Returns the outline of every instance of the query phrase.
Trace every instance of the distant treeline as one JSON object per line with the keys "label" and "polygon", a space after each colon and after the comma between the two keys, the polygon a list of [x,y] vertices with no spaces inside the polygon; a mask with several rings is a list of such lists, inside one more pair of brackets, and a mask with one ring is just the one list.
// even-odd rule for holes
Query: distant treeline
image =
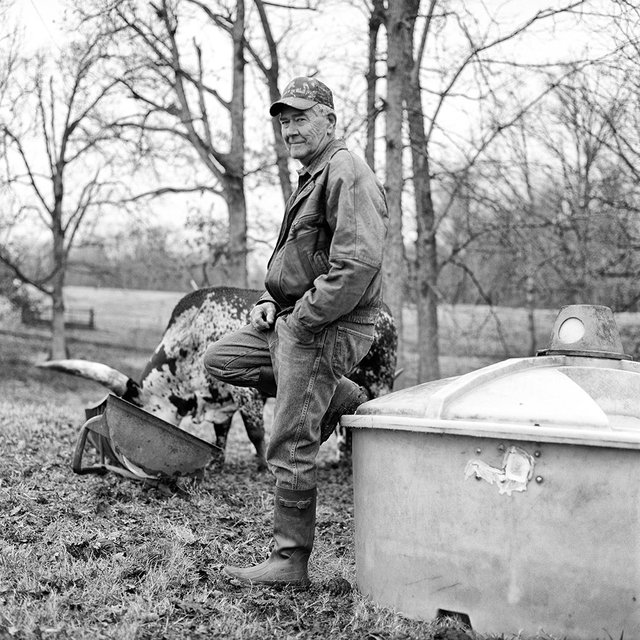
{"label": "distant treeline", "polygon": [[[440,302],[454,304],[491,304],[499,306],[540,308],[558,308],[566,304],[594,303],[607,305],[616,311],[640,311],[640,297],[637,279],[631,276],[621,277],[604,276],[596,271],[597,263],[592,259],[594,269],[588,270],[580,278],[569,254],[550,262],[531,276],[527,271],[527,266],[519,258],[520,247],[501,246],[496,237],[483,246],[466,252],[464,268],[454,263],[443,266],[439,283]],[[200,260],[182,246],[168,241],[169,232],[157,229],[152,236],[140,235],[129,240],[126,249],[101,244],[72,251],[66,284],[71,285],[171,291],[185,291],[195,287],[228,285],[230,281],[223,256],[214,264]],[[264,264],[249,259],[250,287],[262,289]],[[405,300],[415,302],[415,261],[408,255],[409,277],[405,285]],[[606,255],[606,237],[599,251],[594,242],[593,255]]]}

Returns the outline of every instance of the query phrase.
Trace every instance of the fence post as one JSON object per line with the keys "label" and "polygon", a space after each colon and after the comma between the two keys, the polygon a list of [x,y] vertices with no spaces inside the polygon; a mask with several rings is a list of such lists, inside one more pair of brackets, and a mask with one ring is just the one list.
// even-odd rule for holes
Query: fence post
{"label": "fence post", "polygon": [[535,312],[535,294],[536,290],[534,276],[528,275],[526,279],[526,303],[528,320],[529,338],[530,342],[529,347],[529,356],[536,356],[536,335]]}

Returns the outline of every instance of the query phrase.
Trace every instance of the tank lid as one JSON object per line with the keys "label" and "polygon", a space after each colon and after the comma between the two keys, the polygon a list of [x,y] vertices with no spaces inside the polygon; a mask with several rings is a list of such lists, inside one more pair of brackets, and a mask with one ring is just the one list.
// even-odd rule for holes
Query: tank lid
{"label": "tank lid", "polygon": [[345,426],[425,431],[541,441],[550,441],[608,446],[640,448],[640,365],[624,354],[610,308],[579,305],[561,309],[555,322],[550,347],[537,357],[509,359],[460,376],[426,383],[386,395],[361,405],[354,416],[344,416],[341,421]]}
{"label": "tank lid", "polygon": [[555,320],[551,334],[550,344],[547,349],[539,351],[537,355],[547,355],[558,354],[631,360],[631,356],[624,354],[619,334],[612,311],[609,307],[596,305],[586,305],[570,305],[562,307]]}

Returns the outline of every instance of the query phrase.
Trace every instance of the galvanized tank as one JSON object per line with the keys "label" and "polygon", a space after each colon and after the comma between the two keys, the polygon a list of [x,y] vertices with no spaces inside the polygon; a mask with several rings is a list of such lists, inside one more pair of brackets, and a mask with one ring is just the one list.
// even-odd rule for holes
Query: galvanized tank
{"label": "galvanized tank", "polygon": [[378,603],[417,618],[430,619],[443,614],[457,614],[480,633],[547,633],[569,638],[640,638],[640,366],[624,354],[610,309],[581,305],[562,308],[554,326],[549,348],[537,357],[512,359],[457,377],[415,386],[369,402],[341,421],[353,431],[356,572],[359,589]]}

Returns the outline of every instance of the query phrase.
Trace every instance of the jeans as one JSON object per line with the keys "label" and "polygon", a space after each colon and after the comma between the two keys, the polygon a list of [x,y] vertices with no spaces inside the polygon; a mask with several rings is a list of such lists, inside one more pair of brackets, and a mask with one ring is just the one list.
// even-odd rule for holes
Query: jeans
{"label": "jeans", "polygon": [[276,397],[273,426],[267,452],[267,462],[276,479],[276,486],[283,489],[306,490],[316,488],[316,458],[320,445],[320,423],[329,405],[341,377],[349,373],[367,353],[373,341],[374,325],[342,321],[337,321],[305,341],[292,331],[287,323],[289,316],[280,315],[272,329],[259,331],[248,325],[209,346],[204,358],[204,366],[217,379],[234,385],[255,387],[269,395],[270,380],[276,379]]}

